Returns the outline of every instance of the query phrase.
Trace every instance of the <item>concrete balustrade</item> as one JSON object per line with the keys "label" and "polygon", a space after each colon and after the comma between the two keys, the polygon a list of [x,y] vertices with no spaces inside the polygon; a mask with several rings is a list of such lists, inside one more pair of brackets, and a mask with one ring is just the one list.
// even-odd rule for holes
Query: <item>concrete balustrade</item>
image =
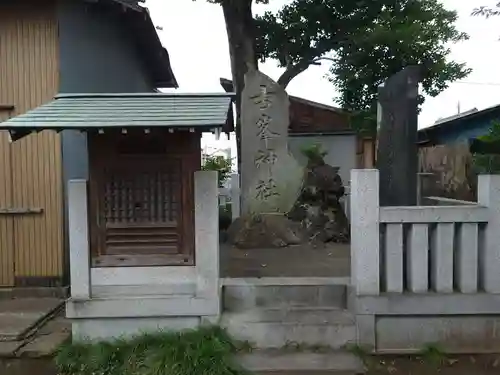
{"label": "concrete balustrade", "polygon": [[[354,291],[352,307],[355,313],[358,329],[358,342],[372,346],[376,352],[400,352],[417,351],[426,344],[438,342],[451,351],[464,351],[481,352],[498,350],[500,343],[495,327],[500,320],[500,176],[479,176],[478,202],[462,202],[433,199],[439,201],[435,206],[379,207],[379,185],[378,170],[352,170],[351,175],[351,242],[352,266],[351,281]],[[478,341],[485,344],[477,346]]]}
{"label": "concrete balustrade", "polygon": [[459,292],[464,293],[473,293],[482,290],[493,293],[500,293],[500,187],[500,176],[479,176],[479,202],[474,204],[400,207],[379,207],[378,200],[379,184],[377,170],[353,170],[351,176],[352,182],[351,225],[352,231],[351,242],[353,284],[358,295],[377,295],[384,292],[398,293],[409,292],[419,293],[431,291],[447,293]]}

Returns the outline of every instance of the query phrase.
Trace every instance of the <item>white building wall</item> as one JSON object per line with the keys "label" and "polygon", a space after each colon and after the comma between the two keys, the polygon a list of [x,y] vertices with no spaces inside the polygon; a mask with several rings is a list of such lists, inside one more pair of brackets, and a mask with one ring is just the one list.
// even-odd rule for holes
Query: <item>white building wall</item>
{"label": "white building wall", "polygon": [[339,167],[339,174],[343,181],[344,185],[348,185],[350,178],[350,171],[356,168],[356,142],[357,138],[355,134],[339,134],[337,135],[307,136],[300,136],[290,135],[288,143],[290,151],[300,164],[306,166],[307,160],[300,150],[305,146],[317,144],[321,145],[323,149],[328,152],[325,158],[326,163],[335,167]]}

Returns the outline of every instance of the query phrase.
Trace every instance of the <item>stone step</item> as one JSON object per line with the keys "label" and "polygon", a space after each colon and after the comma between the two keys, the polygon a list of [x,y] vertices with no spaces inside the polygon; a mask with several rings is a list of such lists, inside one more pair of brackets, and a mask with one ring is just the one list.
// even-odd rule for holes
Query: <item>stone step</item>
{"label": "stone step", "polygon": [[[360,371],[344,370],[308,370],[298,371],[292,370],[294,371],[260,371],[255,374],[260,375],[360,375]],[[365,374],[364,370],[361,374]]]}
{"label": "stone step", "polygon": [[238,359],[242,366],[249,371],[261,373],[267,372],[286,373],[292,372],[296,374],[306,374],[309,372],[323,372],[331,372],[335,375],[339,373],[346,374],[360,374],[364,372],[363,362],[356,356],[346,351],[334,351],[318,353],[309,351],[302,351],[264,350],[257,350],[252,352],[238,355]]}
{"label": "stone step", "polygon": [[354,318],[350,313],[342,310],[330,308],[295,308],[293,309],[261,309],[242,312],[222,313],[221,323],[235,339],[248,342],[260,349],[267,348],[283,348],[291,345],[298,347],[324,347],[338,349],[356,341],[356,326]]}
{"label": "stone step", "polygon": [[17,287],[15,288],[0,288],[0,300],[5,300],[24,298],[55,298],[66,299],[69,295],[69,287]]}
{"label": "stone step", "polygon": [[157,284],[135,285],[102,285],[92,286],[91,293],[93,298],[107,298],[120,296],[129,297],[134,297],[164,295],[194,295],[196,292],[196,283],[177,283],[175,284]]}
{"label": "stone step", "polygon": [[30,336],[43,326],[48,321],[58,314],[64,307],[64,300],[56,298],[20,298],[18,299],[6,299],[0,300],[0,342],[10,342],[21,341]]}
{"label": "stone step", "polygon": [[233,279],[229,282],[224,282],[223,289],[223,306],[225,311],[244,311],[257,308],[310,307],[325,307],[346,308],[347,304],[347,287],[346,282],[342,283],[338,282],[334,279],[324,278],[293,278],[298,280],[291,281],[286,278],[263,278],[256,281],[244,281],[247,279]]}

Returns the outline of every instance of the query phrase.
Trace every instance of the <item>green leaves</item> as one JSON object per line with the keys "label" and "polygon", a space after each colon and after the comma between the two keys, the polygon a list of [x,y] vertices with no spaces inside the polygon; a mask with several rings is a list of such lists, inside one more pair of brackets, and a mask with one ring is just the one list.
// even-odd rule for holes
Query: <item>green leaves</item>
{"label": "green leaves", "polygon": [[223,156],[219,155],[213,155],[209,156],[205,156],[204,161],[202,166],[202,170],[207,171],[218,171],[218,177],[219,187],[222,187],[229,178],[232,170],[232,160]]}
{"label": "green leaves", "polygon": [[[296,76],[325,56],[332,61],[329,79],[340,94],[338,101],[343,108],[353,112],[355,121],[365,132],[372,133],[376,130],[376,106],[377,86],[409,64],[424,64],[426,68],[422,83],[425,95],[435,96],[445,89],[449,83],[465,77],[471,72],[464,64],[449,60],[449,44],[467,40],[467,35],[457,30],[455,26],[457,16],[456,12],[448,10],[437,0],[292,0],[275,13],[267,12],[254,18],[254,26],[244,32],[254,34],[249,37],[255,38],[254,52],[259,60],[275,59],[286,70],[277,82],[285,87]],[[252,0],[206,0],[221,5],[225,10],[240,7],[241,3],[252,4]],[[478,7],[478,14],[493,15],[496,11]],[[253,1],[268,4],[267,0]],[[251,9],[248,5],[246,12],[251,13]],[[236,70],[245,68],[235,66]]]}
{"label": "green leaves", "polygon": [[322,144],[315,144],[317,143],[308,145],[302,147],[300,151],[308,160],[315,163],[322,162],[324,161],[324,157],[328,154],[328,151],[324,150],[321,145]]}
{"label": "green leaves", "polygon": [[285,6],[275,14],[268,12],[261,16],[256,17],[257,33],[257,52],[260,59],[273,58],[278,60],[281,66],[286,67],[291,64],[310,63],[315,59],[331,51],[337,47],[339,41],[344,39],[355,26],[351,24],[358,19],[364,17],[363,7],[358,6],[364,3],[346,0],[339,1],[317,0],[294,0]]}
{"label": "green leaves", "polygon": [[[351,111],[372,113],[375,119],[376,107],[377,87],[389,77],[408,65],[421,64],[426,67],[422,83],[424,94],[435,96],[448,87],[449,83],[467,76],[471,71],[463,64],[448,60],[449,44],[468,39],[467,35],[458,31],[454,24],[457,18],[456,12],[447,10],[436,0],[422,0],[418,1],[399,1],[395,2],[385,1],[375,1],[382,5],[378,16],[372,20],[365,29],[351,34],[348,41],[344,42],[336,51],[335,61],[332,65],[330,80],[341,93],[339,100],[342,107]],[[376,121],[370,121],[366,130],[372,133],[376,130]]]}
{"label": "green leaves", "polygon": [[294,77],[323,56],[328,55],[332,61],[329,79],[340,93],[338,100],[342,107],[355,113],[354,120],[365,132],[374,133],[376,126],[376,108],[377,86],[409,64],[425,64],[426,69],[422,84],[425,94],[435,96],[445,89],[449,83],[467,76],[471,72],[464,64],[448,60],[450,44],[465,40],[469,37],[455,28],[457,13],[444,8],[438,0],[293,0],[275,14],[268,12],[256,18],[257,37],[256,52],[261,61],[271,58],[287,69],[278,82],[285,85]]}
{"label": "green leaves", "polygon": [[482,173],[495,174],[500,173],[500,121],[493,121],[487,134],[483,136],[478,137],[479,142],[473,155],[473,162],[477,173]]}

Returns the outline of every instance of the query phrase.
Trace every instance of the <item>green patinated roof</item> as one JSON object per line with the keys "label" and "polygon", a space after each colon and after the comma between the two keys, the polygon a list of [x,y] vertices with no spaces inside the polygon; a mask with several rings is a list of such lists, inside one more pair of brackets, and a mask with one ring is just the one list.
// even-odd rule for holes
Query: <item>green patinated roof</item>
{"label": "green patinated roof", "polygon": [[41,106],[26,113],[0,123],[0,129],[8,129],[11,133],[13,138],[19,138],[33,131],[39,131],[47,129],[60,130],[71,129],[88,130],[114,127],[121,128],[144,127],[189,128],[202,128],[199,130],[208,130],[225,126],[227,123],[233,95],[225,93],[209,94],[149,93],[145,94],[70,94],[57,96],[53,101]]}

